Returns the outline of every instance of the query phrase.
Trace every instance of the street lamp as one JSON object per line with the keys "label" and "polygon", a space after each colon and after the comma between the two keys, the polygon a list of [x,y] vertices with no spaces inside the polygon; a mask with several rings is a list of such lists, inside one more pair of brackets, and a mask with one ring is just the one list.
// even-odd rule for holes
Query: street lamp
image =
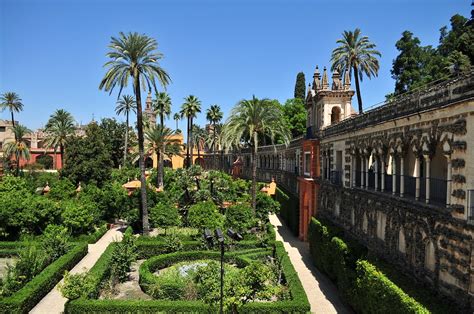
{"label": "street lamp", "polygon": [[[223,314],[223,300],[224,292],[223,294],[224,280],[224,250],[225,238],[223,233],[220,228],[216,228],[215,233],[215,237],[220,246],[220,305],[220,313]],[[210,247],[214,246],[214,238],[211,231],[207,228],[205,228],[203,235],[204,238]],[[237,232],[233,231],[232,229],[228,229],[227,232],[228,237],[235,241],[239,241],[243,240],[242,235]]]}

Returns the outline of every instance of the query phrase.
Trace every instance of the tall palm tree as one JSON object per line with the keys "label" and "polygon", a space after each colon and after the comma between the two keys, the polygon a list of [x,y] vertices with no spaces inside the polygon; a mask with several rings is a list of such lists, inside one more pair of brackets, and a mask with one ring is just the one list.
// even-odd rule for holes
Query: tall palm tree
{"label": "tall palm tree", "polygon": [[182,117],[187,117],[187,142],[186,153],[187,161],[185,166],[188,167],[192,164],[190,153],[190,149],[192,149],[192,130],[193,120],[197,114],[201,112],[201,102],[198,98],[193,95],[190,95],[184,99],[185,101],[182,105],[180,113]]}
{"label": "tall palm tree", "polygon": [[198,125],[193,125],[192,130],[192,137],[193,145],[196,146],[198,155],[197,158],[200,159],[201,155],[200,153],[206,141],[206,137],[207,133],[203,128]]}
{"label": "tall palm tree", "polygon": [[62,109],[58,109],[50,117],[46,125],[45,130],[47,134],[46,141],[46,147],[51,147],[55,149],[59,147],[62,165],[63,168],[66,163],[65,157],[64,153],[67,139],[75,133],[74,119],[70,113]]}
{"label": "tall palm tree", "polygon": [[233,108],[229,117],[224,125],[222,132],[222,140],[227,150],[234,146],[240,146],[244,141],[251,149],[252,177],[252,206],[255,214],[256,204],[256,175],[257,165],[256,160],[259,143],[259,138],[269,137],[273,145],[275,137],[279,137],[285,145],[289,144],[291,134],[289,129],[285,127],[284,118],[282,111],[279,107],[272,105],[271,101],[267,99],[259,99],[254,96],[249,100],[242,100]]}
{"label": "tall palm tree", "polygon": [[26,134],[32,132],[28,128],[20,124],[13,126],[13,131],[15,140],[5,143],[4,148],[5,153],[10,159],[13,157],[15,158],[16,166],[16,174],[18,177],[20,170],[20,164],[21,160],[30,160],[30,154],[28,144],[24,138]]}
{"label": "tall palm tree", "polygon": [[207,110],[206,115],[206,119],[212,124],[213,128],[213,135],[214,139],[212,142],[211,148],[213,156],[213,166],[215,169],[216,165],[216,156],[215,151],[216,153],[217,135],[217,124],[222,120],[223,116],[220,106],[216,105],[211,105],[209,109]]}
{"label": "tall palm tree", "polygon": [[[155,112],[159,115],[160,121],[160,126],[164,128],[164,121],[165,117],[169,117],[171,113],[171,99],[169,95],[165,92],[161,92],[156,94],[156,98],[153,104]],[[164,151],[165,145],[161,146],[162,151],[159,152],[158,157],[158,184],[158,188],[163,188],[163,184],[164,156]]]}
{"label": "tall palm tree", "polygon": [[115,86],[119,88],[118,98],[121,92],[128,84],[129,77],[133,80],[133,88],[135,96],[137,108],[137,123],[139,155],[139,163],[141,174],[140,178],[141,184],[140,195],[141,193],[141,201],[140,206],[142,217],[143,233],[147,235],[149,232],[149,224],[146,191],[145,165],[144,158],[144,143],[143,120],[141,98],[141,87],[150,89],[153,87],[156,94],[158,92],[156,84],[156,80],[164,87],[170,82],[170,78],[167,72],[157,62],[164,56],[157,51],[157,44],[156,40],[145,35],[141,35],[135,32],[126,34],[120,31],[118,38],[112,36],[107,55],[111,60],[106,62],[104,66],[108,68],[106,73],[99,86],[99,89],[103,89],[111,94]]}
{"label": "tall palm tree", "polygon": [[173,116],[174,121],[175,119],[176,125],[176,131],[175,129],[176,133],[179,129],[178,123],[180,119],[181,121],[181,115],[179,113],[175,113]]}
{"label": "tall palm tree", "polygon": [[[159,160],[164,160],[162,154],[165,155],[167,146],[172,145],[179,143],[179,140],[172,137],[175,133],[174,131],[162,125],[157,125],[159,126],[154,126],[145,132],[145,136],[148,142],[148,151],[152,152],[157,154]],[[160,170],[160,165],[158,165],[157,178],[157,187],[162,189],[163,185],[163,169]]]}
{"label": "tall palm tree", "polygon": [[15,127],[14,112],[19,112],[23,110],[23,105],[22,100],[17,93],[13,92],[7,92],[3,94],[2,94],[0,98],[1,103],[0,104],[2,111],[6,109],[8,109],[11,113],[11,117],[12,127]]}
{"label": "tall palm tree", "polygon": [[350,78],[353,70],[354,74],[359,109],[359,113],[363,112],[361,95],[359,83],[359,78],[362,82],[364,73],[369,78],[378,75],[379,63],[377,56],[381,58],[381,53],[374,49],[376,45],[370,42],[368,36],[361,36],[361,32],[359,28],[355,28],[354,32],[350,31],[344,31],[342,39],[338,39],[337,42],[340,46],[333,50],[331,59],[332,65],[332,70],[338,69],[340,71],[349,71]]}
{"label": "tall palm tree", "polygon": [[129,117],[130,111],[132,111],[136,114],[136,103],[134,97],[130,95],[123,95],[117,102],[116,106],[115,111],[117,115],[125,114],[126,118],[126,128],[124,148],[124,153],[123,166],[125,167],[126,165],[128,148],[129,126]]}

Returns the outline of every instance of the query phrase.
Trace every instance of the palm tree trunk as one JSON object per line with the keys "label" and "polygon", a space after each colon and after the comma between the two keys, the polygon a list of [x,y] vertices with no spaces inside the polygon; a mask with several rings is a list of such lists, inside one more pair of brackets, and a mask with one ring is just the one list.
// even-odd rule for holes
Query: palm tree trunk
{"label": "palm tree trunk", "polygon": [[216,161],[216,138],[217,140],[216,131],[216,124],[214,121],[213,126],[213,134],[214,138],[213,145],[213,168],[215,169],[217,168]]}
{"label": "palm tree trunk", "polygon": [[149,224],[147,204],[146,185],[145,169],[144,154],[144,144],[143,121],[142,113],[141,96],[139,75],[137,70],[135,70],[134,77],[134,82],[135,94],[137,109],[137,120],[139,156],[140,179],[141,183],[140,192],[141,200],[140,204],[140,208],[142,219],[142,231],[144,235],[149,235]]}
{"label": "palm tree trunk", "polygon": [[60,145],[60,149],[61,163],[61,168],[64,168],[65,164],[64,151],[64,147],[61,143]]}
{"label": "palm tree trunk", "polygon": [[186,159],[185,167],[188,168],[190,163],[189,164],[190,156],[190,117],[187,117],[187,136]]}
{"label": "palm tree trunk", "polygon": [[[159,149],[158,160],[157,185],[158,188],[163,188],[163,183],[164,163],[164,143]],[[160,122],[162,129],[163,132],[164,130],[164,117],[163,112],[161,112],[160,117]]]}
{"label": "palm tree trunk", "polygon": [[357,67],[354,66],[353,68],[354,70],[354,74],[356,89],[357,98],[358,100],[359,114],[362,114],[363,112],[362,100],[361,95],[359,81],[359,76]]}
{"label": "palm tree trunk", "polygon": [[127,109],[126,114],[126,128],[125,137],[124,152],[123,167],[127,166],[126,165],[127,157],[128,147],[128,143],[129,125],[129,112]]}
{"label": "palm tree trunk", "polygon": [[256,211],[256,195],[257,175],[257,163],[256,163],[258,144],[258,137],[257,133],[254,132],[253,137],[253,142],[252,161],[252,187],[251,191],[252,201],[252,207],[254,215],[255,217]]}
{"label": "palm tree trunk", "polygon": [[178,120],[176,120],[176,132],[178,129]]}
{"label": "palm tree trunk", "polygon": [[[14,130],[15,127],[14,114],[12,109],[11,114],[12,126]],[[19,140],[17,139],[16,132],[14,132],[15,141]]]}

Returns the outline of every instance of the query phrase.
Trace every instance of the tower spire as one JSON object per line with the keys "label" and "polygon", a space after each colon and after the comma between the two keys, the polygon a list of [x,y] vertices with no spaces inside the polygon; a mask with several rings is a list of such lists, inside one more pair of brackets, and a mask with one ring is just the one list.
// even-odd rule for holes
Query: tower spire
{"label": "tower spire", "polygon": [[337,68],[336,68],[333,73],[332,78],[332,90],[341,90],[342,88],[341,80],[341,76]]}
{"label": "tower spire", "polygon": [[316,66],[315,71],[313,77],[313,90],[317,90],[321,89],[321,82],[320,80],[321,76],[319,71],[318,66]]}
{"label": "tower spire", "polygon": [[349,70],[346,69],[345,73],[344,74],[343,84],[344,86],[344,90],[349,90],[351,85],[350,79]]}
{"label": "tower spire", "polygon": [[328,80],[326,67],[324,67],[322,79],[322,89],[325,90],[329,89],[329,84]]}

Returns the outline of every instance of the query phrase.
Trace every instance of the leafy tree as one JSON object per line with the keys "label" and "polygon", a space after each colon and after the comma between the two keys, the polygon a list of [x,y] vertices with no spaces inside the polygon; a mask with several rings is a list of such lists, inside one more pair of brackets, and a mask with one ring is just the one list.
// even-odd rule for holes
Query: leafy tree
{"label": "leafy tree", "polygon": [[136,260],[137,256],[137,250],[135,238],[132,232],[132,230],[129,226],[125,232],[122,241],[115,245],[110,264],[111,272],[111,277],[112,283],[121,282],[125,282],[128,278],[127,274],[130,270],[131,264]]}
{"label": "leafy tree", "polygon": [[374,43],[370,42],[368,36],[361,36],[361,32],[359,28],[357,28],[353,31],[344,31],[342,39],[338,39],[337,42],[339,46],[333,50],[331,59],[332,65],[331,69],[334,71],[336,69],[340,71],[349,71],[349,77],[354,71],[354,76],[359,109],[359,114],[363,113],[362,97],[361,96],[359,78],[362,82],[364,73],[369,79],[373,76],[378,76],[379,64],[377,57],[381,57],[381,53],[375,49],[376,45]]}
{"label": "leafy tree", "polygon": [[66,162],[65,157],[65,147],[69,138],[73,135],[75,131],[74,124],[74,120],[71,114],[63,109],[59,109],[54,112],[50,117],[46,125],[45,130],[47,134],[46,143],[46,147],[53,147],[55,151],[59,147],[62,164],[62,167],[65,167]]}
{"label": "leafy tree", "polygon": [[27,194],[23,196],[22,210],[16,213],[16,218],[19,222],[19,226],[23,232],[39,235],[43,233],[50,224],[60,224],[61,209],[58,203],[49,198],[41,196]]}
{"label": "leafy tree", "polygon": [[256,161],[259,142],[259,137],[264,136],[269,136],[273,144],[276,135],[280,137],[287,146],[290,138],[290,133],[283,123],[284,119],[282,111],[277,107],[271,104],[268,99],[259,99],[254,96],[249,100],[242,100],[233,108],[231,113],[223,128],[223,141],[227,150],[236,146],[240,146],[242,142],[246,143],[251,149],[252,179],[252,209],[256,210],[257,165]]}
{"label": "leafy tree", "polygon": [[28,144],[25,139],[26,134],[32,132],[28,128],[20,124],[13,126],[13,131],[15,140],[6,142],[4,146],[4,151],[6,156],[10,158],[14,158],[16,163],[16,175],[19,176],[21,160],[26,160],[26,161],[30,160],[30,152],[28,146]]}
{"label": "leafy tree", "polygon": [[305,107],[304,100],[297,98],[292,99],[288,99],[282,107],[284,115],[293,137],[294,138],[305,134],[306,130],[307,111]]}
{"label": "leafy tree", "polygon": [[[148,142],[148,152],[152,152],[158,155],[158,158],[163,161],[163,157],[162,154],[166,154],[166,147],[179,143],[178,139],[173,138],[174,132],[170,129],[164,126],[160,125],[161,126],[155,126],[151,128],[146,131],[145,136]],[[164,166],[163,162],[158,165],[157,183],[157,187],[162,189],[163,185],[163,172]]]}
{"label": "leafy tree", "polygon": [[117,115],[124,114],[125,114],[126,118],[126,128],[124,144],[123,162],[123,166],[126,167],[128,149],[129,129],[129,116],[130,112],[132,112],[136,113],[136,103],[134,97],[130,95],[124,95],[117,101],[117,105],[115,109]]}
{"label": "leafy tree", "polygon": [[66,253],[69,247],[69,234],[67,228],[57,225],[52,224],[47,226],[44,232],[43,237],[41,241],[41,245],[44,251],[50,262],[55,260]]}
{"label": "leafy tree", "polygon": [[112,118],[103,118],[99,126],[103,134],[104,141],[107,146],[109,146],[110,155],[111,159],[110,160],[114,168],[118,168],[122,162],[124,157],[123,153],[124,138],[128,136],[127,133],[128,131],[125,123],[119,123],[116,119]]}
{"label": "leafy tree", "polygon": [[457,52],[463,55],[469,59],[469,64],[474,64],[474,26],[467,23],[468,19],[461,15],[455,14],[450,18],[451,29],[448,31],[447,25],[440,29],[440,44],[438,48],[440,54],[445,57],[449,57],[453,53]]}
{"label": "leafy tree", "polygon": [[106,140],[104,134],[96,123],[91,123],[86,128],[85,137],[74,137],[69,139],[67,143],[68,147],[66,154],[68,162],[61,171],[62,176],[70,180],[77,185],[80,182],[87,184],[94,183],[99,187],[110,178],[111,172],[111,157],[110,146],[106,144]]}
{"label": "leafy tree", "polygon": [[93,230],[95,225],[98,221],[99,217],[99,213],[97,209],[96,204],[91,202],[83,202],[79,203],[72,201],[67,201],[62,204],[63,208],[62,215],[63,225],[68,228],[73,235],[85,234]]}
{"label": "leafy tree", "polygon": [[201,112],[201,102],[195,95],[191,95],[183,99],[186,101],[182,104],[180,113],[182,117],[187,117],[187,134],[186,157],[186,168],[190,167],[192,164],[192,158],[190,154],[190,150],[191,150],[193,146],[192,141],[193,138],[192,133],[193,120],[197,114]]}
{"label": "leafy tree", "polygon": [[206,228],[213,229],[223,226],[223,216],[219,212],[217,206],[211,201],[207,201],[198,203],[190,207],[188,215],[188,220],[191,227],[197,228],[202,230]]}
{"label": "leafy tree", "polygon": [[52,169],[54,165],[53,164],[53,158],[50,156],[46,154],[45,154],[38,156],[36,159],[36,163],[42,166],[43,169]]}
{"label": "leafy tree", "polygon": [[64,200],[68,200],[75,196],[76,192],[76,188],[72,182],[67,178],[62,178],[61,180],[57,180],[57,181],[50,185],[50,191],[47,195],[48,198],[59,201]]}
{"label": "leafy tree", "polygon": [[177,226],[180,224],[180,220],[178,210],[174,205],[167,202],[160,202],[153,207],[150,211],[150,217],[151,225],[157,227],[165,229],[165,233],[168,227]]}
{"label": "leafy tree", "polygon": [[0,98],[0,107],[2,111],[6,109],[8,109],[9,110],[11,114],[11,118],[12,126],[15,127],[14,112],[19,112],[23,110],[23,105],[22,100],[17,93],[13,92],[5,92],[7,93],[2,94]]}
{"label": "leafy tree", "polygon": [[213,168],[217,167],[216,160],[216,151],[218,132],[218,126],[217,126],[221,121],[223,117],[223,114],[219,105],[211,105],[209,109],[206,112],[206,118],[212,126],[212,141],[211,148],[213,155]]}
{"label": "leafy tree", "polygon": [[238,204],[230,206],[226,209],[225,216],[225,228],[231,228],[235,231],[242,232],[246,232],[254,225],[255,221],[251,207],[245,204]]}
{"label": "leafy tree", "polygon": [[156,79],[162,86],[166,86],[169,82],[170,78],[167,72],[159,66],[158,61],[162,58],[162,54],[157,51],[157,41],[145,35],[141,35],[135,32],[126,34],[119,32],[119,38],[112,37],[111,42],[109,46],[110,50],[107,55],[111,60],[104,65],[109,68],[100,84],[99,88],[111,93],[115,87],[119,87],[119,97],[123,88],[127,86],[129,77],[133,78],[133,86],[137,108],[137,126],[138,132],[139,164],[141,172],[140,178],[141,184],[141,201],[140,205],[142,218],[143,232],[146,236],[149,232],[148,213],[146,191],[145,164],[144,159],[144,143],[143,120],[141,98],[141,86],[147,86],[150,91],[152,86],[157,94]]}
{"label": "leafy tree", "polygon": [[271,213],[278,213],[280,208],[280,204],[267,194],[265,193],[258,193],[257,198],[257,207],[256,216],[261,222],[265,223],[269,221],[268,214]]}
{"label": "leafy tree", "polygon": [[303,72],[299,72],[297,75],[295,86],[294,94],[294,98],[304,100],[306,96],[306,87],[305,76]]}

